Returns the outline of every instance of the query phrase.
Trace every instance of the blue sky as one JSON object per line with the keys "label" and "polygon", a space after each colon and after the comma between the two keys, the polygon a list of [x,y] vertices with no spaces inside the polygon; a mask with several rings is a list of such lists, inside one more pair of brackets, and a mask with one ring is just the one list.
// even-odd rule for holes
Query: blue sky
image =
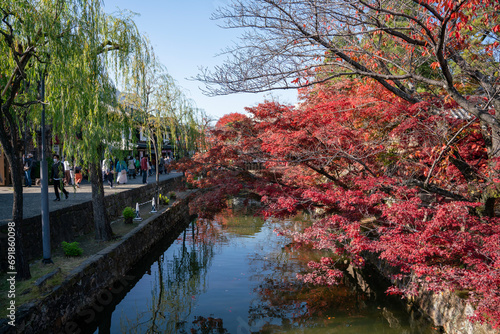
{"label": "blue sky", "polygon": [[234,94],[225,96],[209,97],[203,95],[200,89],[204,85],[199,81],[186,80],[199,74],[199,66],[212,68],[217,64],[221,64],[225,56],[215,57],[221,50],[235,42],[242,31],[224,29],[217,26],[220,22],[209,19],[216,8],[226,5],[230,0],[104,0],[105,11],[111,13],[119,9],[126,9],[138,14],[134,19],[140,31],[148,36],[160,61],[166,66],[169,73],[183,89],[186,96],[192,99],[197,107],[205,110],[207,114],[217,119],[226,114],[233,112],[244,113],[244,107],[254,106],[265,100],[276,100],[282,103],[296,104],[296,91],[277,91],[261,94]]}

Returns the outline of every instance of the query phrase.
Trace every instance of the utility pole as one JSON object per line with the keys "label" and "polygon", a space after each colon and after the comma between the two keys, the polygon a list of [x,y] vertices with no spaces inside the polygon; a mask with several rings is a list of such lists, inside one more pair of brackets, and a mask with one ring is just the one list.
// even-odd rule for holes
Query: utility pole
{"label": "utility pole", "polygon": [[53,263],[51,259],[50,227],[49,216],[48,189],[48,165],[46,157],[46,146],[45,121],[45,104],[44,100],[45,88],[44,80],[45,74],[43,72],[41,82],[41,98],[42,104],[41,127],[41,137],[42,156],[40,177],[41,179],[41,206],[42,228],[43,254],[43,258],[42,262],[46,264]]}

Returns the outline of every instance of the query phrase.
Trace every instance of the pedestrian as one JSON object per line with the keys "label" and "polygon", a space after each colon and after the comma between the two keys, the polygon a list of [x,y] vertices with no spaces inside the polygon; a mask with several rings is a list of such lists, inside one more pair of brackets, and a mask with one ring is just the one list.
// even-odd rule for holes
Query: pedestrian
{"label": "pedestrian", "polygon": [[113,184],[114,174],[113,170],[109,169],[107,169],[106,172],[106,179],[108,182],[108,186],[109,184],[110,188],[113,188]]}
{"label": "pedestrian", "polygon": [[150,175],[151,177],[154,173],[156,176],[156,157],[152,158],[151,157],[150,166]]}
{"label": "pedestrian", "polygon": [[124,159],[120,159],[116,164],[117,180],[117,184],[126,184],[127,182],[127,164],[126,164]]}
{"label": "pedestrian", "polygon": [[75,184],[77,188],[80,188],[79,184],[81,183],[82,179],[82,175],[81,170],[83,169],[79,166],[74,166],[75,176]]}
{"label": "pedestrian", "polygon": [[136,176],[136,169],[135,162],[132,156],[129,156],[128,159],[128,163],[129,177],[133,177],[135,180]]}
{"label": "pedestrian", "polygon": [[138,157],[134,159],[134,161],[136,169],[136,174],[138,170],[139,175],[142,176],[142,170],[139,157]]}
{"label": "pedestrian", "polygon": [[75,186],[75,160],[73,156],[70,161],[72,163],[69,165],[70,175],[70,179],[71,185]]}
{"label": "pedestrian", "polygon": [[64,174],[64,184],[67,185],[71,185],[71,174],[69,161],[67,160],[67,156],[66,158],[63,158]]}
{"label": "pedestrian", "polygon": [[164,170],[164,166],[165,162],[164,156],[162,155],[159,162],[159,174],[163,174]]}
{"label": "pedestrian", "polygon": [[30,187],[32,186],[31,172],[33,165],[33,160],[32,158],[33,156],[30,152],[25,159],[23,154],[23,160],[24,167],[23,167],[25,175],[25,186]]}
{"label": "pedestrian", "polygon": [[148,169],[148,162],[147,155],[145,155],[141,160],[141,164],[142,180],[143,182],[141,183],[145,184],[147,183]]}
{"label": "pedestrian", "polygon": [[104,159],[101,164],[101,168],[103,181],[107,180],[107,170],[109,170],[109,161],[108,159]]}
{"label": "pedestrian", "polygon": [[57,198],[53,200],[55,201],[60,201],[59,188],[61,189],[61,190],[64,194],[66,199],[68,199],[69,193],[64,188],[64,182],[61,182],[62,177],[63,179],[64,173],[64,168],[60,162],[59,159],[59,155],[55,154],[53,156],[52,174],[52,178],[54,186],[54,190],[56,197]]}
{"label": "pedestrian", "polygon": [[169,174],[169,166],[171,162],[171,159],[169,155],[167,155],[165,162],[165,170],[166,174]]}

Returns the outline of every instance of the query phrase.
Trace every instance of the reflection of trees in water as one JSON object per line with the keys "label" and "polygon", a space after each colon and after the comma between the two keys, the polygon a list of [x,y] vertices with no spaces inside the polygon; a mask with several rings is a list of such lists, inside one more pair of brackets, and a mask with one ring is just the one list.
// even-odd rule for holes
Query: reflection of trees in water
{"label": "reflection of trees in water", "polygon": [[277,325],[288,327],[295,327],[305,325],[315,318],[333,316],[359,314],[359,303],[363,297],[352,293],[343,286],[328,287],[324,286],[315,286],[304,283],[296,278],[296,273],[304,272],[311,257],[317,255],[306,249],[296,249],[291,245],[287,245],[264,256],[256,254],[250,260],[250,265],[255,273],[250,279],[260,282],[254,291],[260,297],[253,301],[249,311],[250,326],[263,326],[268,328]]}
{"label": "reflection of trees in water", "polygon": [[[253,274],[250,279],[259,283],[254,290],[259,297],[252,302],[249,311],[250,326],[269,330],[275,326],[282,326],[288,328],[306,327],[322,318],[325,323],[338,321],[334,319],[360,318],[366,317],[373,312],[373,307],[369,305],[370,296],[359,292],[346,275],[339,286],[322,286],[307,284],[296,278],[296,274],[308,271],[307,265],[308,261],[317,260],[329,254],[306,247],[297,248],[288,238],[281,238],[274,250],[266,254],[256,253],[249,260]],[[283,222],[267,222],[276,229],[301,229],[300,223],[291,221]]]}
{"label": "reflection of trees in water", "polygon": [[[316,260],[329,254],[306,247],[298,248],[286,238],[281,238],[274,250],[266,253],[257,253],[249,258],[249,264],[254,274],[249,278],[259,283],[254,290],[258,298],[254,299],[249,309],[249,327],[257,328],[262,332],[282,331],[292,329],[305,330],[315,328],[322,324],[337,333],[355,333],[357,328],[371,328],[377,333],[434,333],[427,322],[421,322],[417,319],[410,319],[398,302],[392,302],[391,307],[384,306],[385,302],[375,300],[376,294],[365,294],[347,273],[338,286],[323,286],[308,284],[296,278],[296,273],[302,273],[308,270],[307,263],[312,260]],[[287,228],[293,227],[294,222],[283,222]],[[348,326],[355,323],[357,327],[352,327],[352,331],[346,331]],[[417,322],[411,324],[406,319]],[[401,329],[405,322],[406,329]],[[389,331],[388,326],[395,331]],[[275,228],[279,229],[275,221]]]}
{"label": "reflection of trees in water", "polygon": [[190,333],[211,334],[224,334],[229,333],[228,330],[223,327],[223,323],[222,319],[210,317],[206,318],[199,316],[201,317],[195,317],[195,320],[193,322],[194,326],[191,328]]}
{"label": "reflection of trees in water", "polygon": [[221,246],[221,244],[226,243],[228,240],[227,236],[224,233],[221,225],[219,221],[215,220],[201,219],[196,219],[195,233],[194,231],[195,239],[193,240],[188,240],[188,243],[194,242],[198,244],[202,244],[207,243],[212,245],[212,247],[216,248]]}
{"label": "reflection of trees in water", "polygon": [[265,220],[260,217],[250,214],[257,211],[253,206],[245,206],[244,209],[237,210],[229,208],[225,210],[221,213],[215,216],[214,221],[221,225],[225,232],[242,237],[248,236],[250,237],[255,235],[260,232],[263,226],[264,226]]}
{"label": "reflection of trees in water", "polygon": [[[387,320],[394,327],[401,319],[394,316],[393,308],[389,309],[382,308],[377,314],[373,313],[373,301],[365,294],[356,292],[354,285],[350,285],[346,277],[343,285],[331,287],[308,285],[297,279],[295,274],[307,271],[307,262],[327,254],[302,247],[297,249],[286,237],[276,237],[274,230],[284,225],[289,229],[300,229],[296,222],[278,222],[267,221],[264,227],[257,223],[253,226],[262,232],[252,243],[256,248],[255,253],[249,256],[249,272],[253,272],[249,279],[254,282],[256,295],[249,307],[248,320],[244,317],[238,319],[238,332],[248,333],[254,330],[261,332],[282,332],[288,330],[306,331],[328,326],[329,330],[335,328],[341,328],[334,333],[356,333],[356,331],[346,331],[347,322],[362,322],[361,326],[355,328],[378,328],[372,333],[411,333],[406,331],[387,332]],[[237,234],[241,221],[234,223],[232,222],[199,220],[188,228],[177,240],[177,245],[160,257],[155,264],[159,267],[156,272],[147,311],[138,314],[135,320],[126,322],[122,328],[127,332],[146,333],[189,333],[224,334],[228,332],[221,319],[212,314],[195,315],[196,297],[208,289],[206,277],[213,258],[220,246],[233,238],[226,233]],[[250,231],[245,228],[245,235],[251,235]],[[415,334],[423,327],[416,326]],[[225,319],[233,322],[230,326],[234,326],[234,319]]]}
{"label": "reflection of trees in water", "polygon": [[199,236],[200,229],[193,223],[192,227],[185,230],[182,239],[182,245],[167,259],[163,253],[157,261],[158,270],[155,274],[155,283],[151,291],[151,297],[149,301],[148,310],[144,312],[138,312],[137,317],[134,321],[127,319],[126,323],[122,323],[122,329],[127,332],[144,333],[182,333],[186,324],[184,320],[191,312],[195,303],[195,297],[207,290],[206,279],[207,272],[214,254],[214,243]]}

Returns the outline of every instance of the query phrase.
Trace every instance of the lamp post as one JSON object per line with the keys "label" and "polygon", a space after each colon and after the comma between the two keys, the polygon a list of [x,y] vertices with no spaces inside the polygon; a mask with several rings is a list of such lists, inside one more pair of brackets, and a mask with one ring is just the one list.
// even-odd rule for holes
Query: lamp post
{"label": "lamp post", "polygon": [[46,264],[53,263],[51,259],[50,229],[49,214],[48,191],[48,166],[46,158],[46,146],[45,123],[45,104],[44,100],[45,88],[44,78],[45,74],[43,74],[41,82],[41,99],[42,103],[41,126],[41,137],[42,156],[40,177],[41,179],[41,206],[42,228],[43,254],[43,258],[42,262]]}

